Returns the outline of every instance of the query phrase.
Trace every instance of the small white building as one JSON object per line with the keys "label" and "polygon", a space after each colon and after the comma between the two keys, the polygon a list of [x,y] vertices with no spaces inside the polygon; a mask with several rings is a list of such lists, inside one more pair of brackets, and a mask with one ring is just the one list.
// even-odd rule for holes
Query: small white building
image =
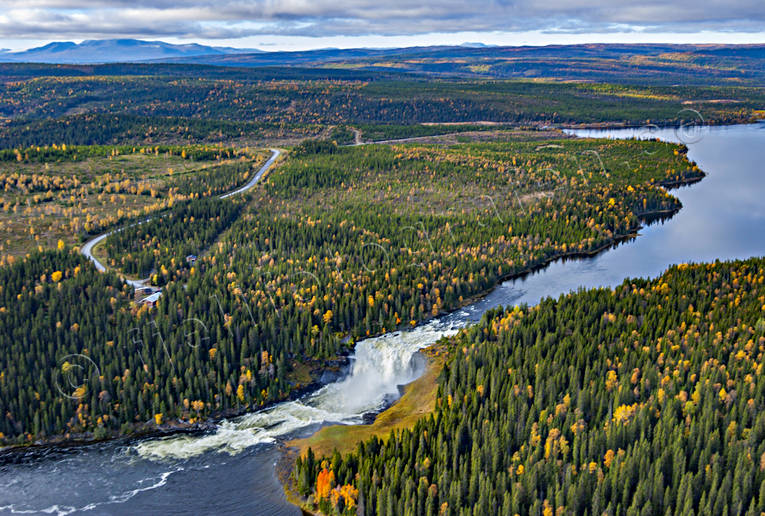
{"label": "small white building", "polygon": [[142,304],[147,304],[151,306],[155,306],[162,293],[161,291],[158,291],[154,293],[141,299],[140,302]]}

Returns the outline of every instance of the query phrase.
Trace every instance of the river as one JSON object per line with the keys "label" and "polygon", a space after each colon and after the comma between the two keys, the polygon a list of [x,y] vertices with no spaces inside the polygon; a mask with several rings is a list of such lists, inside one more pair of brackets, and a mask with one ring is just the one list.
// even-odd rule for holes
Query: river
{"label": "river", "polygon": [[639,236],[591,258],[556,261],[540,271],[500,285],[479,302],[409,331],[394,333],[358,342],[350,375],[296,401],[282,403],[268,409],[223,422],[213,431],[200,435],[184,435],[138,440],[121,440],[88,445],[0,453],[0,513],[31,514],[132,514],[219,513],[273,515],[300,514],[299,510],[287,503],[273,471],[279,456],[278,443],[287,438],[308,435],[325,422],[362,423],[367,415],[389,404],[398,394],[399,386],[416,378],[424,367],[416,351],[478,320],[487,309],[523,303],[535,304],[543,297],[560,295],[579,288],[619,285],[626,277],[655,277],[675,263],[752,257],[765,254],[765,124],[752,125],[705,128],[699,133],[679,133],[673,129],[596,131],[576,130],[576,135],[620,138],[647,136],[688,143],[690,159],[709,175],[701,182],[672,191],[684,205],[673,218],[644,227]]}

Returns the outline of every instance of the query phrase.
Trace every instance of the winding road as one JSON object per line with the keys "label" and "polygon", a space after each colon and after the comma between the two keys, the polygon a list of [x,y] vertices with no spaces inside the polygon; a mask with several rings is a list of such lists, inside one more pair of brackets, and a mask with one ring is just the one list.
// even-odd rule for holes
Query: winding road
{"label": "winding road", "polygon": [[[81,253],[93,262],[98,271],[105,272],[107,267],[99,261],[92,253],[95,246],[111,235],[124,229],[150,221],[154,217],[150,217],[141,221],[120,228],[114,229],[99,235],[91,239],[84,244],[81,249]],[[280,150],[271,147],[272,156],[266,162],[245,185],[237,189],[219,196],[220,199],[225,199],[235,195],[244,193],[254,187],[260,180],[266,172],[270,169],[281,154]],[[135,288],[139,288],[145,286],[148,282],[150,278],[134,280],[122,278],[129,284]]]}

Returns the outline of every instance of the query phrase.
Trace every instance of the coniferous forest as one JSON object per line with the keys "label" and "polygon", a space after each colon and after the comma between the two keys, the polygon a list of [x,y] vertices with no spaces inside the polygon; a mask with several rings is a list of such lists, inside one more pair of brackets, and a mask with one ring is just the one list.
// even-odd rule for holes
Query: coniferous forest
{"label": "coniferous forest", "polygon": [[765,505],[765,386],[762,373],[765,332],[765,259],[673,267],[657,280],[627,280],[615,289],[597,289],[549,299],[533,307],[523,306],[486,313],[480,323],[449,340],[450,359],[439,378],[436,410],[411,428],[358,444],[356,452],[319,458],[310,451],[298,460],[292,477],[297,491],[326,514],[434,515],[521,514],[760,514]]}

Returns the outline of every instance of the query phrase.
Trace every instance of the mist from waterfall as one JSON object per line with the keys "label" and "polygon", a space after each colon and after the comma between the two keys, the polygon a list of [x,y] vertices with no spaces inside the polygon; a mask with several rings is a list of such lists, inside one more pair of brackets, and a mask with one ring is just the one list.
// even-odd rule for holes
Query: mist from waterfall
{"label": "mist from waterfall", "polygon": [[463,324],[436,320],[411,330],[396,332],[358,342],[350,358],[351,364],[349,374],[337,381],[326,385],[301,399],[280,403],[272,407],[223,422],[212,433],[201,435],[178,435],[140,442],[134,447],[138,454],[148,459],[185,459],[210,451],[219,451],[235,454],[254,445],[273,442],[308,426],[326,423],[359,424],[363,422],[363,415],[381,410],[399,397],[400,387],[413,381],[420,376],[425,366],[424,360],[417,360],[415,356],[418,351],[434,343],[441,338],[455,334]]}

